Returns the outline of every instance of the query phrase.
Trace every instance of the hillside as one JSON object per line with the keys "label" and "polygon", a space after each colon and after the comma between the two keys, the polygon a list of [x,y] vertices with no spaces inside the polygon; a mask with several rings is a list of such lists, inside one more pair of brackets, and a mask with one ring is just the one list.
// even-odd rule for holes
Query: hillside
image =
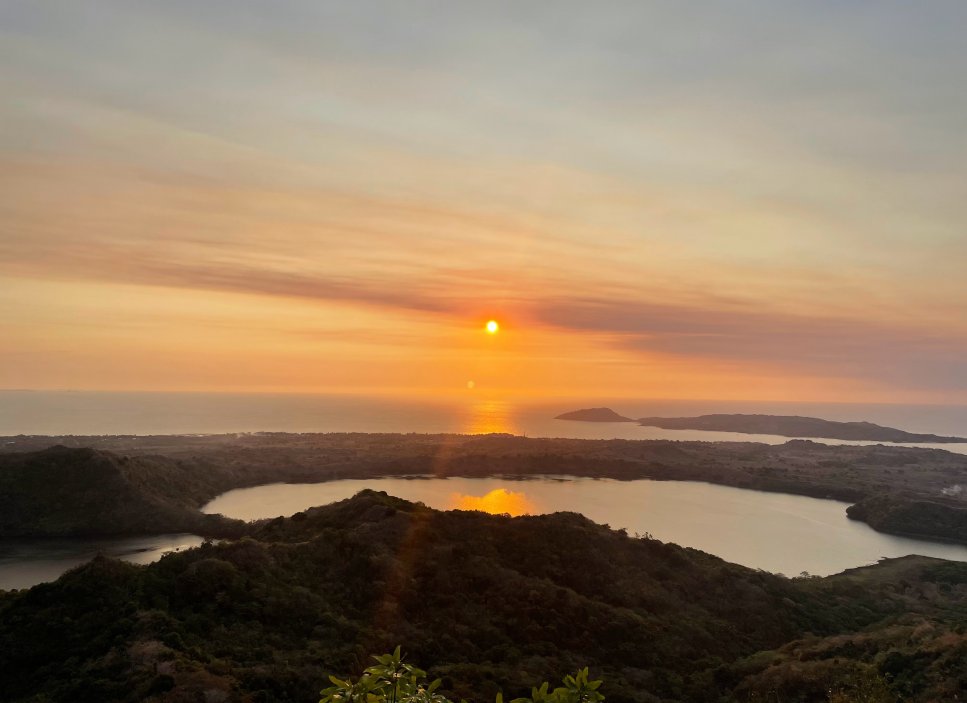
{"label": "hillside", "polygon": [[[181,436],[35,437],[6,438],[0,448],[0,537],[82,534],[114,535],[180,531],[199,520],[197,509],[221,493],[234,488],[279,482],[309,483],[346,478],[417,475],[478,477],[555,474],[620,479],[686,480],[855,502],[878,498],[903,511],[903,520],[870,519],[870,525],[883,531],[967,543],[962,525],[967,515],[967,493],[955,488],[967,485],[967,456],[935,449],[879,446],[829,446],[807,440],[792,440],[779,446],[744,442],[679,442],[659,440],[591,440],[531,438],[508,435],[322,434],[257,433],[248,435]],[[212,517],[191,531],[218,536],[226,525]],[[881,512],[853,513],[858,520]],[[938,519],[936,505],[943,505],[944,518]],[[230,534],[237,534],[238,525],[228,527]]]}
{"label": "hillside", "polygon": [[967,512],[958,501],[936,499],[926,500],[908,496],[878,495],[860,501],[847,509],[847,517],[865,522],[875,529],[894,534],[916,537],[944,534],[950,541],[967,543]]}
{"label": "hillside", "polygon": [[609,702],[746,700],[781,688],[785,700],[808,700],[825,686],[852,686],[858,680],[884,681],[888,671],[908,701],[928,701],[967,683],[964,626],[967,621],[967,565],[914,557],[826,579],[791,580],[729,564],[704,553],[612,531],[571,513],[512,519],[465,512],[438,512],[370,491],[352,499],[268,523],[249,537],[173,554],[146,568],[100,559],[30,591],[0,595],[0,686],[6,701],[149,700],[315,701],[328,673],[354,674],[368,664],[368,654],[401,645],[414,661],[428,664],[451,696],[491,702],[499,680],[510,697],[525,692],[532,683],[585,664],[604,680]]}
{"label": "hillside", "polygon": [[804,438],[823,438],[853,441],[869,441],[899,443],[967,443],[967,438],[959,437],[912,433],[867,422],[841,422],[809,417],[753,414],[713,414],[694,417],[648,417],[637,420],[640,425],[677,430],[694,430],[773,435]]}
{"label": "hillside", "polygon": [[72,449],[58,446],[35,453],[0,456],[0,537],[68,537],[185,532],[216,536],[239,535],[244,527],[239,521],[204,515],[196,509],[210,493],[222,490],[225,478],[219,471],[205,471],[184,463],[161,457],[128,457],[92,449]]}

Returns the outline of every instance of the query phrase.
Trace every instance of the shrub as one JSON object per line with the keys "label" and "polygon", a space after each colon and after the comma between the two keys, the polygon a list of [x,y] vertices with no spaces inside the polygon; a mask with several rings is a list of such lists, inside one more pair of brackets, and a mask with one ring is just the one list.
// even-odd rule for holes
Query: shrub
{"label": "shrub", "polygon": [[[373,656],[377,663],[367,669],[357,681],[343,680],[333,676],[328,677],[334,685],[321,691],[321,703],[452,703],[449,699],[436,692],[441,684],[441,679],[426,683],[426,672],[403,661],[399,645],[392,654]],[[605,698],[598,690],[602,682],[598,680],[589,680],[589,669],[585,668],[572,675],[565,676],[560,687],[551,690],[548,682],[532,689],[531,696],[513,699],[510,703],[598,703]],[[504,703],[502,694],[498,693],[496,703]]]}

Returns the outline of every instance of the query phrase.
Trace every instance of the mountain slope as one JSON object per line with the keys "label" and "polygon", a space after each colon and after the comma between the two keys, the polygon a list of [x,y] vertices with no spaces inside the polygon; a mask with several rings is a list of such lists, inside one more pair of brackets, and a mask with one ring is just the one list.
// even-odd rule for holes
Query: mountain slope
{"label": "mountain slope", "polygon": [[100,450],[53,447],[36,453],[0,456],[0,537],[66,536],[70,537],[175,532],[193,532],[215,536],[239,534],[244,524],[217,516],[205,516],[191,506],[218,489],[221,477],[218,472],[200,471],[183,463],[160,457],[123,457]]}
{"label": "mountain slope", "polygon": [[[525,692],[532,683],[585,664],[606,681],[608,701],[730,701],[734,691],[762,693],[780,677],[789,701],[799,686],[813,685],[779,666],[803,648],[793,643],[804,637],[824,660],[823,681],[829,686],[862,671],[876,677],[892,645],[876,636],[911,619],[934,622],[930,647],[964,615],[967,566],[917,557],[830,579],[791,580],[733,565],[698,551],[626,536],[569,513],[511,519],[467,512],[438,512],[371,491],[352,499],[265,524],[248,537],[174,554],[144,568],[101,559],[27,592],[0,596],[0,686],[7,700],[162,700],[315,701],[328,673],[352,674],[368,664],[368,655],[401,644],[412,661],[429,665],[448,693],[481,701],[493,700],[498,680],[510,696]],[[945,665],[920,676],[910,699],[924,701],[950,677],[964,676],[966,664],[948,658]],[[836,638],[860,633],[874,644],[855,654],[831,646]],[[917,665],[915,641],[889,664],[899,676]]]}
{"label": "mountain slope", "polygon": [[[236,488],[280,482],[307,483],[347,478],[418,475],[481,477],[503,475],[561,474],[621,479],[690,480],[855,502],[883,496],[894,517],[881,520],[881,509],[851,512],[880,530],[964,542],[967,501],[959,492],[967,482],[967,456],[934,449],[875,446],[829,446],[806,440],[793,440],[777,446],[742,442],[700,442],[540,439],[499,435],[398,435],[376,434],[304,435],[275,434],[241,437],[71,438],[92,442],[98,449],[54,447],[36,452],[0,454],[0,537],[119,535],[189,530],[212,536],[239,534],[240,526],[200,515],[198,508],[221,493]],[[30,438],[20,444],[32,447],[50,438]]]}

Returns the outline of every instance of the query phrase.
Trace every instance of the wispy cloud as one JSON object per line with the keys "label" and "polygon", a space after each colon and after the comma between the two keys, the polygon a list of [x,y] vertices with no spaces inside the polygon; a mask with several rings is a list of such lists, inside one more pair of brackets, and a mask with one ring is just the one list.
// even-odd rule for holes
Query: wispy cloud
{"label": "wispy cloud", "polygon": [[615,1],[607,9],[575,0],[545,5],[293,0],[274,3],[105,0],[95,5],[56,0],[0,6],[0,229],[0,275],[85,282],[112,282],[366,307],[388,319],[409,312],[449,325],[485,310],[504,311],[537,328],[592,337],[622,354],[681,359],[684,363],[865,380],[898,389],[967,389],[967,324],[963,322],[967,156],[967,96],[955,89],[967,68],[962,39],[967,10],[963,3],[742,2],[737,4]]}
{"label": "wispy cloud", "polygon": [[872,380],[904,388],[926,387],[936,390],[961,391],[967,389],[967,335],[958,332],[859,319],[846,319],[817,315],[793,315],[749,309],[670,306],[630,300],[570,299],[545,301],[537,307],[542,321],[568,329],[614,334],[615,343],[631,349],[706,360],[785,369],[792,373],[804,371],[834,376]]}
{"label": "wispy cloud", "polygon": [[[691,305],[642,302],[643,291],[601,286],[608,297],[584,297],[555,290],[523,289],[518,285],[504,291],[511,300],[502,302],[526,316],[531,325],[605,337],[622,350],[719,363],[767,367],[773,370],[871,380],[908,388],[967,390],[967,338],[962,333],[871,320],[830,317],[822,314],[793,314],[759,309],[710,296]],[[15,273],[171,287],[200,291],[218,291],[367,306],[383,311],[427,313],[458,322],[479,302],[467,282],[477,276],[477,285],[495,292],[503,282],[488,272],[455,270],[426,279],[317,275],[226,263],[166,259],[157,252],[139,252],[122,249],[65,248],[47,253],[39,270],[37,261],[32,259],[28,270],[0,243],[0,270]]]}

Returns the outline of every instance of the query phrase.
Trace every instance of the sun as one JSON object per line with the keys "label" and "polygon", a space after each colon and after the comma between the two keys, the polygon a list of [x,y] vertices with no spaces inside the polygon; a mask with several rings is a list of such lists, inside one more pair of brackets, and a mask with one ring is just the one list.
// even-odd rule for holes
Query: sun
{"label": "sun", "polygon": [[499,325],[496,320],[489,320],[485,326],[486,331],[490,334],[496,334],[499,330]]}

